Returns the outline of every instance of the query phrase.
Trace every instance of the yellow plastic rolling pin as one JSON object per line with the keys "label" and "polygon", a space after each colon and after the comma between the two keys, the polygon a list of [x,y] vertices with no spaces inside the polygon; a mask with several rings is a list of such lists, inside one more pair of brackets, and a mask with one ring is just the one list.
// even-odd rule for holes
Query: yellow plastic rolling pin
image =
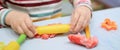
{"label": "yellow plastic rolling pin", "polygon": [[5,46],[3,50],[19,50],[20,46],[16,41],[12,41],[6,46]]}
{"label": "yellow plastic rolling pin", "polygon": [[44,26],[40,26],[36,28],[37,31],[39,35],[44,34],[58,34],[65,33],[69,32],[70,28],[70,25],[68,24],[55,24],[57,25]]}
{"label": "yellow plastic rolling pin", "polygon": [[20,50],[20,44],[24,42],[26,38],[26,35],[25,34],[21,34],[19,38],[18,37],[17,41],[11,41],[8,45],[3,48],[3,50]]}

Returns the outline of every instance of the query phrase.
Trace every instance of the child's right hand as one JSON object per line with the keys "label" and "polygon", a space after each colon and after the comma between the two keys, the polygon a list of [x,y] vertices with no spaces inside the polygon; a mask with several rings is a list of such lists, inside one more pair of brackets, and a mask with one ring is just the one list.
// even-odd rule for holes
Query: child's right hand
{"label": "child's right hand", "polygon": [[31,37],[29,38],[33,37],[36,32],[35,29],[35,27],[32,23],[32,21],[27,13],[16,11],[12,11],[9,13],[8,14],[5,19],[6,24],[11,26],[12,29],[18,33],[25,33],[25,34],[29,36],[27,37]]}

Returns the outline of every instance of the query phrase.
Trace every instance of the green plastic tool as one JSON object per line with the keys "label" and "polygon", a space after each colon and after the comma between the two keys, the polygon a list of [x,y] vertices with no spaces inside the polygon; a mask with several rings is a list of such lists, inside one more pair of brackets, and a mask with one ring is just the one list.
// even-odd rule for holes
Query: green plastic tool
{"label": "green plastic tool", "polygon": [[19,38],[17,40],[18,43],[21,44],[25,41],[27,36],[25,34],[21,34]]}

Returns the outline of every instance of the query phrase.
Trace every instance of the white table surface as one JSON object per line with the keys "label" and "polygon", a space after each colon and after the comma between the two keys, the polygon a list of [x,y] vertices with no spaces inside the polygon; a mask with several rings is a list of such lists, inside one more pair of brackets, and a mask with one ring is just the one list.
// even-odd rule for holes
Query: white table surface
{"label": "white table surface", "polygon": [[[93,36],[97,36],[99,40],[98,46],[94,47],[96,48],[88,49],[86,48],[81,46],[70,43],[70,42],[67,37],[67,35],[65,35],[57,36],[57,37],[46,40],[38,39],[29,39],[24,42],[21,46],[21,49],[19,50],[120,50],[120,27],[119,23],[120,25],[120,8],[111,8],[113,9],[104,10],[93,12],[93,16],[91,21],[90,26],[91,35]],[[18,36],[14,31],[9,28],[4,28],[0,29],[0,42],[5,42],[6,44],[10,42],[11,41],[15,40],[19,37]],[[101,21],[102,23],[105,18],[109,18],[117,23],[118,27],[118,29],[117,30],[109,31],[104,30],[106,29],[101,28]],[[70,16],[67,17],[59,18],[51,20],[41,21],[43,22],[37,22],[33,24],[35,25],[46,25],[52,23],[69,23],[70,21]]]}

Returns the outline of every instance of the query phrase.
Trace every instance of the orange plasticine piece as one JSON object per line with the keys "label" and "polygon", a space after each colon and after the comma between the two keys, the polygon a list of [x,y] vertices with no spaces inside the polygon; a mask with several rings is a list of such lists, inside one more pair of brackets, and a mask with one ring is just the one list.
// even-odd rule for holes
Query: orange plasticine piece
{"label": "orange plasticine piece", "polygon": [[108,31],[113,30],[117,30],[117,26],[115,22],[110,20],[109,18],[106,18],[102,24],[101,23],[101,27],[106,29]]}

